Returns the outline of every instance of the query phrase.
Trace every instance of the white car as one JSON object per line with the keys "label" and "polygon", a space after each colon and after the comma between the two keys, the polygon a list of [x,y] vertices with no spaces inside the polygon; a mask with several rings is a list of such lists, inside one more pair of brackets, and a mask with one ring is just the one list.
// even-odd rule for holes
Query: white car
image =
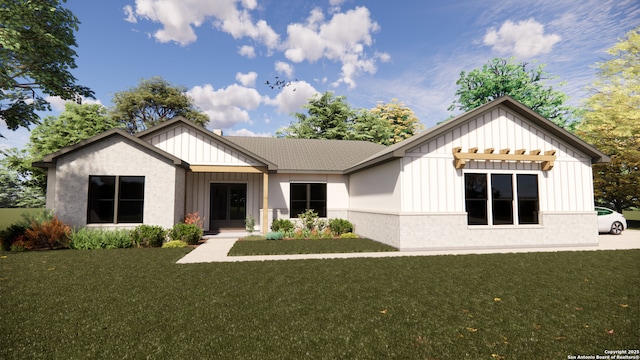
{"label": "white car", "polygon": [[608,233],[616,235],[620,235],[627,227],[627,223],[623,215],[613,210],[607,208],[599,207],[594,207],[597,212],[598,230],[601,233]]}

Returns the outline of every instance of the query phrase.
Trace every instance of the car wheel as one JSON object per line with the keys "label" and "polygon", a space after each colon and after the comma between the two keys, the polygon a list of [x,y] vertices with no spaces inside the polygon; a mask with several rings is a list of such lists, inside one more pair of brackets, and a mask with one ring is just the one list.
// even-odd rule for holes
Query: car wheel
{"label": "car wheel", "polygon": [[613,223],[610,230],[610,234],[619,235],[621,234],[623,230],[623,226],[621,222],[616,221],[616,222]]}

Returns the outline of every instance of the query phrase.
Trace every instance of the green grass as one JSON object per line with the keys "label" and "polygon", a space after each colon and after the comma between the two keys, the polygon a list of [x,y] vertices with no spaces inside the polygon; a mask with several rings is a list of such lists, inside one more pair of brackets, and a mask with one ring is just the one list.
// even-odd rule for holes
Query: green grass
{"label": "green grass", "polygon": [[37,213],[43,210],[38,208],[33,209],[27,208],[0,208],[0,230],[3,230],[20,220],[22,220],[22,213]]}
{"label": "green grass", "polygon": [[338,253],[371,252],[390,251],[398,251],[393,247],[368,239],[356,238],[358,239],[330,239],[308,240],[289,240],[237,241],[229,252],[228,256],[257,255],[301,254]]}
{"label": "green grass", "polygon": [[187,358],[234,359],[499,359],[566,359],[569,354],[603,354],[605,349],[637,349],[640,336],[640,250],[445,256],[366,259],[282,261],[175,265],[189,249],[117,249],[85,251],[68,250],[0,254],[0,295],[2,310],[0,325],[0,359],[142,359]]}
{"label": "green grass", "polygon": [[633,229],[640,229],[640,211],[623,211],[623,214],[627,221],[628,228]]}

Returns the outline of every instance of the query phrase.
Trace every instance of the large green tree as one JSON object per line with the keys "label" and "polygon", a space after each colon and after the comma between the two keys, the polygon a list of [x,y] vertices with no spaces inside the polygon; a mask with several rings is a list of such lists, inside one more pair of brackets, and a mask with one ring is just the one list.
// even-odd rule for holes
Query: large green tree
{"label": "large green tree", "polygon": [[549,76],[544,70],[544,65],[532,67],[526,62],[517,62],[513,59],[494,58],[480,68],[468,72],[462,71],[456,83],[458,87],[454,95],[459,96],[449,108],[450,111],[457,109],[468,111],[489,102],[502,96],[509,95],[551,121],[562,127],[570,127],[573,120],[573,109],[565,104],[568,97],[562,92],[545,85],[545,81],[554,78]]}
{"label": "large green tree", "polygon": [[0,6],[0,119],[4,120],[8,128],[12,130],[39,122],[37,111],[50,110],[50,105],[45,98],[45,94],[79,102],[82,97],[93,97],[93,93],[89,88],[75,84],[76,79],[69,70],[76,68],[75,59],[76,53],[73,47],[77,47],[74,31],[78,30],[79,20],[68,10],[63,8],[59,0],[3,0]]}
{"label": "large green tree", "polygon": [[209,121],[208,115],[199,111],[194,105],[192,100],[186,93],[187,89],[181,86],[174,86],[159,76],[154,78],[140,80],[137,86],[115,94],[113,100],[114,106],[111,117],[122,124],[131,134],[136,133],[178,116],[182,116],[204,127]]}
{"label": "large green tree", "polygon": [[31,131],[30,139],[25,148],[21,150],[14,148],[2,152],[5,157],[1,162],[7,169],[17,172],[26,191],[32,188],[32,192],[44,195],[46,191],[46,175],[42,169],[32,167],[33,162],[42,160],[44,156],[66,147],[77,143],[107,130],[120,126],[120,124],[109,117],[107,109],[99,104],[78,104],[69,102],[65,104],[65,109],[58,117],[48,116],[42,122]]}
{"label": "large green tree", "polygon": [[594,179],[594,193],[597,203],[613,207],[620,212],[626,208],[640,206],[640,26],[631,31],[608,51],[610,58],[606,61],[596,64],[597,78],[592,87],[593,94],[586,100],[584,117],[577,129],[577,134],[587,141],[597,145],[600,150],[611,156],[612,162],[593,165]]}
{"label": "large green tree", "polygon": [[336,96],[331,92],[326,92],[322,94],[315,94],[304,107],[308,113],[294,113],[297,121],[292,123],[287,127],[279,130],[276,136],[313,139],[353,140],[368,141],[385,145],[390,145],[412,136],[423,128],[411,109],[395,99],[388,103],[380,104],[373,109],[353,109],[347,102],[345,96]]}

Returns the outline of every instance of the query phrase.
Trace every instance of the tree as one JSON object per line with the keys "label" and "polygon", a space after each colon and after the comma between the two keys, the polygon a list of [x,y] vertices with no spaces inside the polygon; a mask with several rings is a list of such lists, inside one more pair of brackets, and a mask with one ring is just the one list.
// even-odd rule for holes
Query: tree
{"label": "tree", "polygon": [[307,110],[307,114],[301,113],[295,113],[294,116],[298,119],[298,123],[292,123],[289,127],[278,130],[277,136],[310,139],[348,139],[352,136],[353,128],[355,121],[356,113],[346,101],[345,96],[336,96],[331,92],[326,92],[321,95],[317,94],[310,98],[308,103],[303,106]]}
{"label": "tree", "polygon": [[419,121],[414,112],[410,108],[406,107],[404,103],[400,102],[396,99],[392,99],[391,103],[379,104],[373,109],[371,111],[374,115],[379,117],[387,123],[392,132],[390,137],[385,145],[390,145],[402,141],[411,137],[424,128],[424,127]]}
{"label": "tree", "polygon": [[593,93],[586,101],[583,119],[577,129],[577,134],[586,141],[598,145],[599,149],[611,156],[611,163],[593,165],[594,181],[594,193],[597,203],[613,207],[619,212],[627,208],[640,206],[640,26],[626,33],[624,38],[607,51],[611,58],[604,62],[596,64],[597,78],[592,87]]}
{"label": "tree", "polygon": [[474,69],[468,73],[462,71],[456,84],[458,87],[455,94],[459,97],[449,108],[450,112],[456,109],[468,111],[489,102],[502,96],[509,95],[551,121],[562,127],[568,127],[573,119],[573,109],[563,104],[568,99],[567,95],[550,87],[545,87],[543,81],[555,78],[549,76],[544,70],[544,64],[531,69],[526,62],[517,63],[512,59],[494,58],[480,69]]}
{"label": "tree", "polygon": [[76,79],[68,70],[76,68],[75,59],[76,53],[72,47],[77,47],[74,32],[78,30],[79,21],[69,10],[62,8],[59,0],[4,0],[0,8],[0,119],[4,120],[10,130],[39,123],[39,117],[36,112],[50,110],[50,105],[43,96],[45,94],[79,102],[82,97],[93,98],[93,93],[89,88],[75,84]]}
{"label": "tree", "polygon": [[115,106],[112,112],[113,119],[123,124],[127,131],[133,134],[171,119],[177,116],[182,116],[204,127],[209,121],[208,116],[197,109],[194,105],[192,100],[186,93],[186,88],[179,86],[173,86],[159,76],[154,78],[140,80],[138,86],[115,94],[113,100]]}
{"label": "tree", "polygon": [[22,179],[22,185],[27,189],[33,189],[33,192],[44,195],[46,191],[46,175],[42,169],[32,167],[33,162],[42,160],[45,155],[52,153],[65,147],[70,146],[107,130],[120,126],[120,124],[109,117],[107,109],[99,104],[86,104],[66,103],[64,111],[57,117],[49,116],[44,119],[42,123],[32,130],[29,141],[24,150],[10,149],[2,152],[5,157],[3,162],[7,168],[17,172]]}
{"label": "tree", "polygon": [[316,139],[357,140],[368,141],[385,145],[390,145],[412,136],[419,131],[422,127],[412,110],[407,107],[402,103],[394,99],[390,103],[380,104],[374,109],[352,109],[344,96],[336,96],[330,91],[323,94],[317,94],[303,107],[307,109],[307,113],[298,113],[294,114],[298,121],[285,128],[278,131],[277,136],[286,137]]}

